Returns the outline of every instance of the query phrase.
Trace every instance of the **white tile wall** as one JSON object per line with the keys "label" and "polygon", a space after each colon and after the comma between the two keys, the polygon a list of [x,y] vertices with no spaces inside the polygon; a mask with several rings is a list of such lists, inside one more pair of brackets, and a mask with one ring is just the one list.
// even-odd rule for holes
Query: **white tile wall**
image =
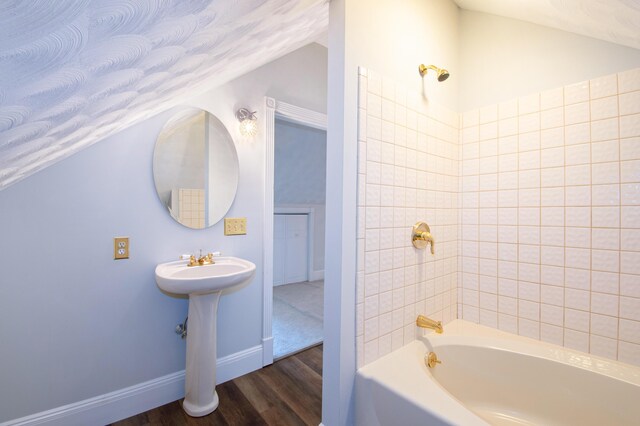
{"label": "white tile wall", "polygon": [[463,318],[489,326],[634,364],[640,364],[640,68],[539,93],[464,113],[461,122],[460,239],[460,314]]}
{"label": "white tile wall", "polygon": [[[369,70],[360,69],[359,85],[358,239],[357,314],[357,366],[364,365],[415,339],[418,331],[415,325],[416,316],[421,313],[445,322],[457,317],[458,225],[459,114],[434,105],[426,106],[419,93],[409,92],[400,85]],[[411,229],[416,221],[427,221],[436,240],[436,254],[432,256],[428,250],[417,250],[410,244]]]}

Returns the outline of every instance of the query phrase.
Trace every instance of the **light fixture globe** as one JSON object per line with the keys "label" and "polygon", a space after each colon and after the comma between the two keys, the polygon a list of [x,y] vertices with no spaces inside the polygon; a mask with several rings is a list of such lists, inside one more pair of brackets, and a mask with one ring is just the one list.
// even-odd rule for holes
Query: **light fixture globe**
{"label": "light fixture globe", "polygon": [[257,123],[256,112],[254,111],[252,112],[245,108],[240,108],[236,113],[236,117],[240,123],[239,127],[240,133],[244,136],[254,136],[257,132],[258,128]]}

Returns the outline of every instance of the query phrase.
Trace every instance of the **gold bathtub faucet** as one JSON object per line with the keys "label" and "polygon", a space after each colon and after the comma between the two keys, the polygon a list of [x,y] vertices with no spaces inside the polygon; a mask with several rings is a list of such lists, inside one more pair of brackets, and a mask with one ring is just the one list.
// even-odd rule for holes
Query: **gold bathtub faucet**
{"label": "gold bathtub faucet", "polygon": [[418,327],[435,330],[436,333],[441,334],[443,333],[443,327],[441,321],[436,321],[426,317],[427,316],[419,315],[416,320],[416,324]]}

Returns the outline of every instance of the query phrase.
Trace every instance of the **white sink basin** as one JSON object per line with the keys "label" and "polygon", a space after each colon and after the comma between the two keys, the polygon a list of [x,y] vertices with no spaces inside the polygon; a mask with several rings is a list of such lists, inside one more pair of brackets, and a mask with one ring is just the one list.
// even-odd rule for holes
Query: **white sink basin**
{"label": "white sink basin", "polygon": [[155,268],[156,281],[159,288],[169,293],[179,295],[189,295],[187,347],[186,352],[185,397],[182,405],[186,413],[195,417],[205,416],[217,408],[219,401],[215,388],[216,382],[216,326],[218,302],[222,294],[238,289],[250,283],[256,273],[256,267],[252,262],[233,257],[214,257],[215,264],[188,267],[188,261],[184,260],[160,264]]}
{"label": "white sink basin", "polygon": [[185,295],[198,294],[206,294],[226,290],[238,289],[249,283],[255,274],[256,267],[252,262],[234,257],[214,257],[215,264],[187,267],[188,261],[184,260],[164,263],[157,266],[155,271],[157,284],[163,290],[170,293]]}

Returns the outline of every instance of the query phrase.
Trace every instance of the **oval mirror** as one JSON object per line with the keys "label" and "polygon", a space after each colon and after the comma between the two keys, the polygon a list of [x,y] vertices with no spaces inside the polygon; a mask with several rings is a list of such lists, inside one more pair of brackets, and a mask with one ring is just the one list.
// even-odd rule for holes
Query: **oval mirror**
{"label": "oval mirror", "polygon": [[211,113],[197,108],[184,108],[169,119],[158,136],[154,150],[153,167],[154,182],[158,196],[173,218],[181,224],[190,228],[200,229],[212,226],[224,217],[234,200],[238,182],[238,157],[232,138],[223,123]]}

